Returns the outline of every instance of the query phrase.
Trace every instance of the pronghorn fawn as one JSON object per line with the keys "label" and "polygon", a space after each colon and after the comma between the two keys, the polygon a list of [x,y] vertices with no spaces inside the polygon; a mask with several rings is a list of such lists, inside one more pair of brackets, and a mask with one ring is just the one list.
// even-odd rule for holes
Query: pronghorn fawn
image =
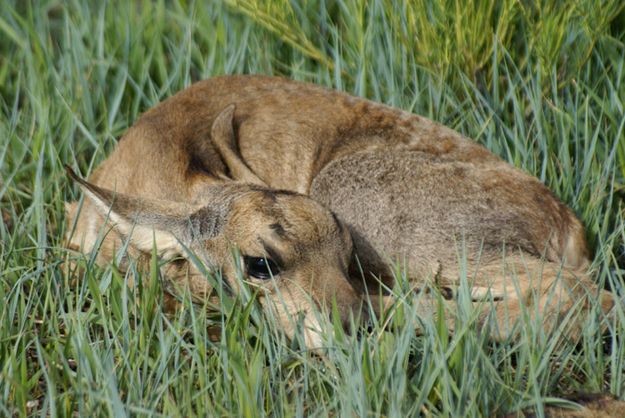
{"label": "pronghorn fawn", "polygon": [[[545,332],[551,332],[571,307],[586,308],[591,300],[599,298],[604,313],[612,307],[611,293],[598,289],[588,274],[589,258],[582,225],[573,213],[535,178],[506,163],[475,142],[426,118],[370,101],[304,83],[262,76],[223,76],[199,82],[146,112],[125,134],[111,155],[84,181],[73,175],[87,196],[79,213],[75,202],[67,205],[68,225],[77,225],[67,238],[68,247],[88,253],[99,243],[98,262],[107,264],[127,241],[129,254],[139,257],[156,247],[161,258],[183,260],[164,265],[162,273],[172,285],[187,287],[197,301],[210,296],[212,288],[189,259],[189,250],[198,254],[236,290],[235,264],[241,264],[246,281],[261,289],[263,306],[277,305],[280,319],[288,334],[295,332],[291,314],[303,315],[306,344],[312,347],[320,345],[318,332],[323,326],[313,307],[328,307],[334,300],[343,323],[361,315],[364,295],[393,287],[395,264],[400,261],[414,290],[440,288],[448,297],[442,301],[451,312],[455,306],[455,292],[464,276],[470,287],[470,298],[482,311],[482,319],[493,318],[488,331],[494,339],[512,335],[525,307],[529,316],[542,315]],[[423,291],[419,313],[433,312],[441,299]],[[241,260],[233,259],[231,248],[237,248]]]}

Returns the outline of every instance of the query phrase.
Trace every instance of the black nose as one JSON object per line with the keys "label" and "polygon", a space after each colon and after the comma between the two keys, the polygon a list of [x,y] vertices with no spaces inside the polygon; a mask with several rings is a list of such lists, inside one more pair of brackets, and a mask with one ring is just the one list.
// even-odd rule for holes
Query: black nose
{"label": "black nose", "polygon": [[369,321],[365,321],[358,329],[356,335],[357,340],[360,341],[373,333],[374,328],[372,323]]}

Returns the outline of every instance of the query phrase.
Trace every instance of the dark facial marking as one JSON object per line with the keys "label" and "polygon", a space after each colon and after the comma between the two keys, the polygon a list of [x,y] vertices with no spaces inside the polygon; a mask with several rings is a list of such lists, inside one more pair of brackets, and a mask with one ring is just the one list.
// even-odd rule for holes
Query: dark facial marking
{"label": "dark facial marking", "polygon": [[268,258],[272,259],[277,265],[280,269],[284,269],[284,261],[277,250],[265,241],[261,239],[260,241],[263,246]]}
{"label": "dark facial marking", "polygon": [[278,223],[274,223],[270,225],[270,227],[279,237],[284,238],[286,237],[286,232],[282,225]]}

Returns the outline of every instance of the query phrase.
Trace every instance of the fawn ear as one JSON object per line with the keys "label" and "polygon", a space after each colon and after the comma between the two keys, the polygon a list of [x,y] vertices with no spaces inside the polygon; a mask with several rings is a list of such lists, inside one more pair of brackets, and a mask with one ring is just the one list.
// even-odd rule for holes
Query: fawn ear
{"label": "fawn ear", "polygon": [[257,176],[247,165],[242,159],[237,150],[235,134],[233,124],[235,105],[231,104],[224,109],[217,117],[212,125],[211,134],[212,141],[229,171],[232,179],[243,182],[266,186],[266,183]]}
{"label": "fawn ear", "polygon": [[111,191],[92,184],[78,177],[70,168],[66,166],[67,174],[79,184],[84,193],[93,203],[102,216],[108,217],[119,233],[130,239],[130,243],[140,251],[151,252],[154,242],[160,255],[169,254],[184,253],[182,244],[188,246],[198,241],[211,239],[219,235],[226,218],[225,213],[205,207],[193,206],[176,202],[162,200],[139,198]]}

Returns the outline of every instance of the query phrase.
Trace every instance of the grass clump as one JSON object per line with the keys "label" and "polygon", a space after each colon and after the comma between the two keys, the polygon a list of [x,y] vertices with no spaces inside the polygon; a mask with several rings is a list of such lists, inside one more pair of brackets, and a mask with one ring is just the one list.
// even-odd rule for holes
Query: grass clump
{"label": "grass clump", "polygon": [[[22,1],[0,0],[0,267],[0,415],[191,415],[290,416],[294,415],[491,416],[529,408],[542,415],[546,404],[564,402],[556,397],[573,391],[606,392],[625,399],[625,315],[621,303],[604,337],[591,314],[581,344],[574,346],[561,337],[541,337],[538,324],[529,322],[521,339],[495,345],[482,337],[469,309],[460,311],[452,334],[442,322],[413,315],[419,296],[400,291],[400,303],[365,336],[347,335],[337,329],[327,333],[328,358],[319,359],[289,340],[258,309],[253,297],[233,300],[215,317],[183,298],[183,308],[173,317],[160,312],[162,291],[155,259],[151,272],[128,272],[141,285],[130,288],[115,267],[97,268],[92,258],[73,255],[82,273],[72,276],[64,275],[61,264],[69,255],[60,242],[64,231],[63,202],[78,197],[64,175],[63,163],[87,173],[108,155],[119,137],[140,113],[193,82],[217,74],[266,73],[315,82],[423,114],[476,139],[513,164],[539,177],[580,216],[587,228],[597,280],[612,287],[622,302],[625,270],[625,135],[624,16],[622,2],[501,1],[496,3],[437,0],[415,2],[347,0],[267,3],[239,0],[220,2]],[[219,342],[210,336],[215,325],[222,329]],[[394,332],[381,332],[386,323]]]}

